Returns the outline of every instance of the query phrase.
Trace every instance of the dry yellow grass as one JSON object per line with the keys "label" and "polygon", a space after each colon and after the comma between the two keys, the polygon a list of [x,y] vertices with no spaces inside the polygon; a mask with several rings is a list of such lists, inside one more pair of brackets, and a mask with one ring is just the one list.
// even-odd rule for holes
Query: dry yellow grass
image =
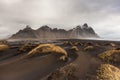
{"label": "dry yellow grass", "polygon": [[28,53],[28,55],[32,55],[41,54],[51,53],[63,55],[59,58],[62,60],[65,60],[67,56],[67,52],[63,49],[60,47],[53,44],[41,44],[35,48]]}
{"label": "dry yellow grass", "polygon": [[73,46],[73,43],[68,41],[65,41],[63,44],[63,45],[68,46]]}
{"label": "dry yellow grass", "polygon": [[31,43],[27,43],[23,45],[19,48],[19,52],[20,51],[24,52],[30,50],[31,49],[33,45]]}
{"label": "dry yellow grass", "polygon": [[114,43],[110,43],[111,46],[114,47],[117,45]]}
{"label": "dry yellow grass", "polygon": [[82,46],[83,44],[79,42],[75,42],[74,45],[77,46]]}
{"label": "dry yellow grass", "polygon": [[94,46],[88,46],[84,48],[84,51],[90,51],[94,50]]}
{"label": "dry yellow grass", "polygon": [[90,80],[120,80],[120,69],[112,65],[108,64],[101,64],[101,66],[97,69],[96,74],[93,79]]}
{"label": "dry yellow grass", "polygon": [[77,72],[76,65],[71,63],[72,64],[66,65],[66,66],[61,68],[57,70],[51,74],[49,75],[47,80],[78,80],[76,76],[75,75],[76,70]]}
{"label": "dry yellow grass", "polygon": [[0,51],[4,51],[9,49],[9,46],[4,44],[1,44],[0,47]]}
{"label": "dry yellow grass", "polygon": [[98,55],[99,58],[105,61],[110,62],[120,62],[120,50],[110,50],[106,51]]}
{"label": "dry yellow grass", "polygon": [[93,46],[94,44],[90,42],[87,42],[83,45],[86,46]]}
{"label": "dry yellow grass", "polygon": [[0,45],[3,44],[7,44],[7,41],[5,40],[0,40]]}
{"label": "dry yellow grass", "polygon": [[79,50],[77,46],[72,46],[71,50],[74,51],[78,51]]}
{"label": "dry yellow grass", "polygon": [[1,42],[0,40],[0,44],[3,44],[2,40]]}
{"label": "dry yellow grass", "polygon": [[107,43],[104,45],[114,47],[117,45],[114,43]]}

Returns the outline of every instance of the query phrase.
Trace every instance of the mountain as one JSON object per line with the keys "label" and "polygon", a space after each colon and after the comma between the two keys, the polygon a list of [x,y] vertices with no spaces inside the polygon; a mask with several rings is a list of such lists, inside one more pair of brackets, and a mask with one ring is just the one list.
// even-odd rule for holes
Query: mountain
{"label": "mountain", "polygon": [[98,38],[99,37],[95,32],[92,27],[89,27],[86,22],[85,24],[81,26],[79,25],[76,27],[72,29],[68,30],[53,28],[53,29],[49,27],[46,25],[41,27],[36,30],[33,30],[28,24],[23,30],[19,30],[16,34],[13,34],[10,38],[10,39],[14,39],[29,38],[40,38],[38,39],[42,38],[40,39],[46,39],[46,38],[50,39],[51,37],[51,39],[62,38]]}
{"label": "mountain", "polygon": [[31,27],[30,28],[28,24],[26,27],[27,28],[22,29],[24,30],[19,30],[17,33],[12,35],[11,38],[36,38],[37,36],[35,35],[37,35],[35,31],[35,29],[34,31]]}

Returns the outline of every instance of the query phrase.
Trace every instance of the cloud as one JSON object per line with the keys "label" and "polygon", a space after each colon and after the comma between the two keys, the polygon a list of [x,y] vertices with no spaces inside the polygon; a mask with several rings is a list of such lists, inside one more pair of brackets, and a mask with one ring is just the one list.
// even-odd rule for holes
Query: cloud
{"label": "cloud", "polygon": [[[13,33],[18,32],[16,31],[25,27],[25,25],[29,24],[33,27],[31,28],[37,28],[41,26],[42,25],[49,24],[56,25],[60,25],[59,29],[60,28],[62,28],[69,29],[74,27],[77,25],[82,24],[86,22],[95,29],[96,32],[99,33],[100,36],[108,38],[119,38],[120,22],[119,24],[120,18],[120,1],[118,0],[0,0],[0,30],[2,31],[3,27],[4,28],[4,32],[0,33],[0,35],[2,35],[6,36]],[[110,33],[115,33],[111,35]]]}

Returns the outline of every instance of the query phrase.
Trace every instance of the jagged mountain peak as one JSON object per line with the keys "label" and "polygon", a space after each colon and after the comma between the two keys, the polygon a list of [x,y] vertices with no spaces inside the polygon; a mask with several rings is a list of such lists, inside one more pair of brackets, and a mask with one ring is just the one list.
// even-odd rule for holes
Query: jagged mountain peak
{"label": "jagged mountain peak", "polygon": [[29,25],[25,25],[27,26],[23,29],[18,31],[18,33],[26,32],[33,31],[33,30]]}
{"label": "jagged mountain peak", "polygon": [[82,28],[86,28],[85,29],[89,27],[87,23],[84,23],[82,26]]}
{"label": "jagged mountain peak", "polygon": [[30,30],[33,29],[29,26],[31,25],[25,25],[27,26],[23,29],[26,30]]}
{"label": "jagged mountain peak", "polygon": [[45,25],[43,26],[42,26],[38,29],[51,29],[49,26]]}
{"label": "jagged mountain peak", "polygon": [[53,28],[53,31],[57,31],[59,29],[57,28]]}
{"label": "jagged mountain peak", "polygon": [[47,31],[47,30],[51,31],[53,29],[49,27],[50,26],[44,25],[37,29],[38,32],[43,31]]}
{"label": "jagged mountain peak", "polygon": [[77,28],[75,29],[81,29],[81,26],[79,25],[75,27]]}

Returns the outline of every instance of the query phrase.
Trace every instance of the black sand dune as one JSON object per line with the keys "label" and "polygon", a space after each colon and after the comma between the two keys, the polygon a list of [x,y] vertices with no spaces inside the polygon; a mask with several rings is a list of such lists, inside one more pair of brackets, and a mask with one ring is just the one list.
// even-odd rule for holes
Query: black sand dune
{"label": "black sand dune", "polygon": [[[9,46],[13,47],[8,50],[1,52],[0,59],[0,80],[48,80],[47,76],[49,75],[49,77],[53,77],[54,76],[50,75],[56,71],[56,69],[62,68],[70,63],[75,64],[76,66],[77,71],[75,71],[75,78],[71,78],[71,76],[66,76],[70,79],[67,80],[89,80],[89,77],[95,74],[95,72],[98,66],[100,66],[100,65],[108,62],[103,61],[100,59],[99,59],[98,55],[107,50],[115,49],[119,49],[120,45],[120,42],[112,41],[106,41],[92,40],[88,40],[70,39],[66,39],[64,40],[58,40],[54,42],[51,42],[63,48],[67,51],[68,55],[68,57],[66,61],[63,61],[59,60],[59,56],[57,56],[53,54],[39,55],[31,57],[26,56],[26,54],[29,52],[19,52],[18,48],[22,45],[21,44],[17,45],[11,45]],[[108,63],[118,67],[120,66],[120,64],[110,63]],[[85,49],[85,48],[89,46],[93,46],[92,50],[91,48]],[[77,50],[72,49],[73,46],[76,46]],[[56,79],[54,78],[50,80],[61,80],[57,78]],[[116,45],[111,45],[111,43],[113,43]],[[67,41],[68,43],[66,44],[65,42]],[[70,41],[70,45],[69,43]]]}
{"label": "black sand dune", "polygon": [[[16,49],[12,49],[5,52],[2,52],[2,54],[5,53],[3,54],[7,54],[5,55],[0,56],[2,57],[0,63],[0,80],[36,80],[41,78],[45,76],[49,73],[53,72],[54,70],[67,64],[74,60],[77,56],[76,54],[75,54],[71,56],[69,56],[69,60],[67,61],[62,61],[58,60],[59,58],[59,56],[55,56],[54,54],[50,54],[39,56],[29,57],[25,55],[28,53],[15,53],[18,52]],[[9,53],[9,54],[6,53],[10,52]]]}

